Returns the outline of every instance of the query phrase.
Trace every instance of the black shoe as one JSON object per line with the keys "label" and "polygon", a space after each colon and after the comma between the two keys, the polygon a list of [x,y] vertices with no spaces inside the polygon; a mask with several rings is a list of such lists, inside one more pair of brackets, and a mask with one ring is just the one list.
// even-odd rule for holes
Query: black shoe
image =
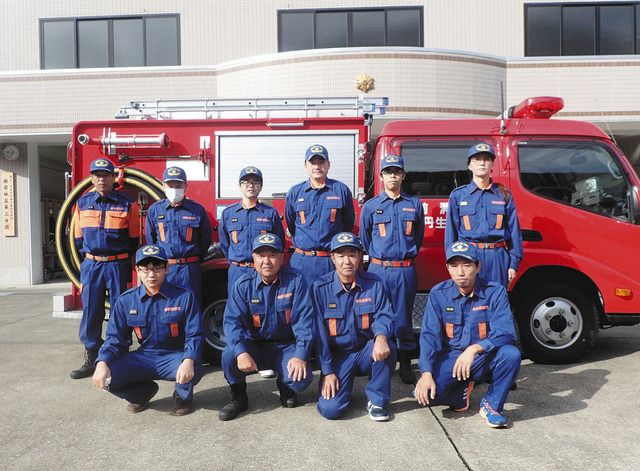
{"label": "black shoe", "polygon": [[280,395],[280,402],[283,407],[288,408],[294,408],[298,406],[298,401],[296,393],[280,381],[280,377],[276,381],[277,385]]}
{"label": "black shoe", "polygon": [[80,379],[92,376],[95,370],[95,362],[97,358],[98,354],[99,348],[93,349],[85,349],[85,362],[79,369],[73,370],[70,374],[71,379]]}
{"label": "black shoe", "polygon": [[190,414],[193,410],[192,401],[184,401],[174,390],[173,397],[173,402],[172,409],[170,413],[173,416],[182,416]]}
{"label": "black shoe", "polygon": [[248,397],[246,391],[246,383],[240,383],[238,384],[230,385],[231,390],[232,400],[219,411],[219,420],[224,421],[234,420],[239,414],[239,413],[248,409]]}
{"label": "black shoe", "polygon": [[158,392],[159,388],[158,384],[154,382],[150,382],[149,391],[147,395],[140,401],[136,403],[132,403],[128,404],[126,408],[128,412],[134,413],[138,413],[143,411],[148,408],[149,404],[151,400],[155,395]]}
{"label": "black shoe", "polygon": [[399,350],[398,358],[400,367],[399,370],[399,375],[404,384],[416,385],[416,379],[414,374],[411,368],[411,352]]}

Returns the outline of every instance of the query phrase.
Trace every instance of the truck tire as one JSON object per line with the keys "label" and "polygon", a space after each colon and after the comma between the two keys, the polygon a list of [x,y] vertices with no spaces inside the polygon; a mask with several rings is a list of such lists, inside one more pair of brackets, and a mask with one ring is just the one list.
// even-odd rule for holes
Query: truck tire
{"label": "truck tire", "polygon": [[205,342],[203,350],[203,362],[218,366],[220,365],[222,351],[226,345],[224,340],[223,323],[224,312],[226,304],[226,299],[219,299],[208,304],[204,310],[203,314],[205,330]]}
{"label": "truck tire", "polygon": [[552,283],[533,289],[516,308],[516,316],[518,321],[522,345],[525,356],[537,363],[561,364],[574,362],[582,358],[596,343],[598,332],[598,310],[592,296],[583,289],[570,284],[560,283]]}

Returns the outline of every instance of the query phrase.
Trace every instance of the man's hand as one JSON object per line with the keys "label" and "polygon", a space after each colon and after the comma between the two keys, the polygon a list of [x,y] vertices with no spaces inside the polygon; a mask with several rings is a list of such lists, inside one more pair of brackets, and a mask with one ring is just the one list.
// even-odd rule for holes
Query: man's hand
{"label": "man's hand", "polygon": [[287,365],[288,377],[294,381],[298,381],[306,379],[307,375],[306,370],[306,361],[292,356]]}
{"label": "man's hand", "polygon": [[452,376],[460,380],[466,380],[470,378],[472,364],[477,354],[483,352],[483,348],[478,344],[471,345],[459,356],[454,364],[453,369]]}
{"label": "man's hand", "polygon": [[176,375],[176,382],[179,384],[186,384],[192,380],[195,374],[194,363],[193,359],[189,358],[185,358],[178,369]]}
{"label": "man's hand", "polygon": [[430,400],[435,399],[436,395],[436,384],[431,373],[429,372],[424,372],[421,376],[417,383],[414,391],[414,395],[419,404],[424,406],[430,404]]}
{"label": "man's hand", "polygon": [[517,274],[517,271],[515,270],[516,269],[510,268],[508,270],[508,283],[511,283],[515,278]]}
{"label": "man's hand", "polygon": [[101,361],[96,364],[96,367],[92,379],[94,386],[99,389],[106,389],[107,384],[105,380],[111,376],[111,372],[108,366],[105,361]]}
{"label": "man's hand", "polygon": [[321,391],[322,397],[326,400],[328,400],[335,397],[336,394],[339,389],[339,380],[335,374],[329,374],[322,377],[322,384]]}
{"label": "man's hand", "polygon": [[386,336],[382,335],[377,335],[375,339],[373,348],[372,353],[372,357],[374,361],[383,361],[388,357],[390,353],[390,349],[387,340]]}
{"label": "man's hand", "polygon": [[254,360],[248,352],[244,352],[237,356],[237,365],[240,370],[245,373],[250,373],[256,371],[258,371],[257,366]]}

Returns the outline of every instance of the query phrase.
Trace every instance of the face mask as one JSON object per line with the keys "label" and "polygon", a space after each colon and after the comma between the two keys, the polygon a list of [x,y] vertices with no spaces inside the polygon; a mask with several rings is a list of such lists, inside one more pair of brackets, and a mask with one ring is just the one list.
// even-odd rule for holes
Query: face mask
{"label": "face mask", "polygon": [[172,204],[176,204],[181,202],[184,198],[184,194],[185,190],[184,189],[174,188],[168,188],[165,190],[165,194],[167,198]]}

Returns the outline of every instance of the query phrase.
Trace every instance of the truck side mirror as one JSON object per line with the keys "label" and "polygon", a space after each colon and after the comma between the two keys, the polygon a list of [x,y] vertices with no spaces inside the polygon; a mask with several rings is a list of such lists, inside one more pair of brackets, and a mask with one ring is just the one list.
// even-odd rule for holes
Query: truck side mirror
{"label": "truck side mirror", "polygon": [[640,191],[637,186],[634,186],[628,190],[628,199],[630,206],[630,211],[632,219],[631,222],[635,224],[640,224]]}

